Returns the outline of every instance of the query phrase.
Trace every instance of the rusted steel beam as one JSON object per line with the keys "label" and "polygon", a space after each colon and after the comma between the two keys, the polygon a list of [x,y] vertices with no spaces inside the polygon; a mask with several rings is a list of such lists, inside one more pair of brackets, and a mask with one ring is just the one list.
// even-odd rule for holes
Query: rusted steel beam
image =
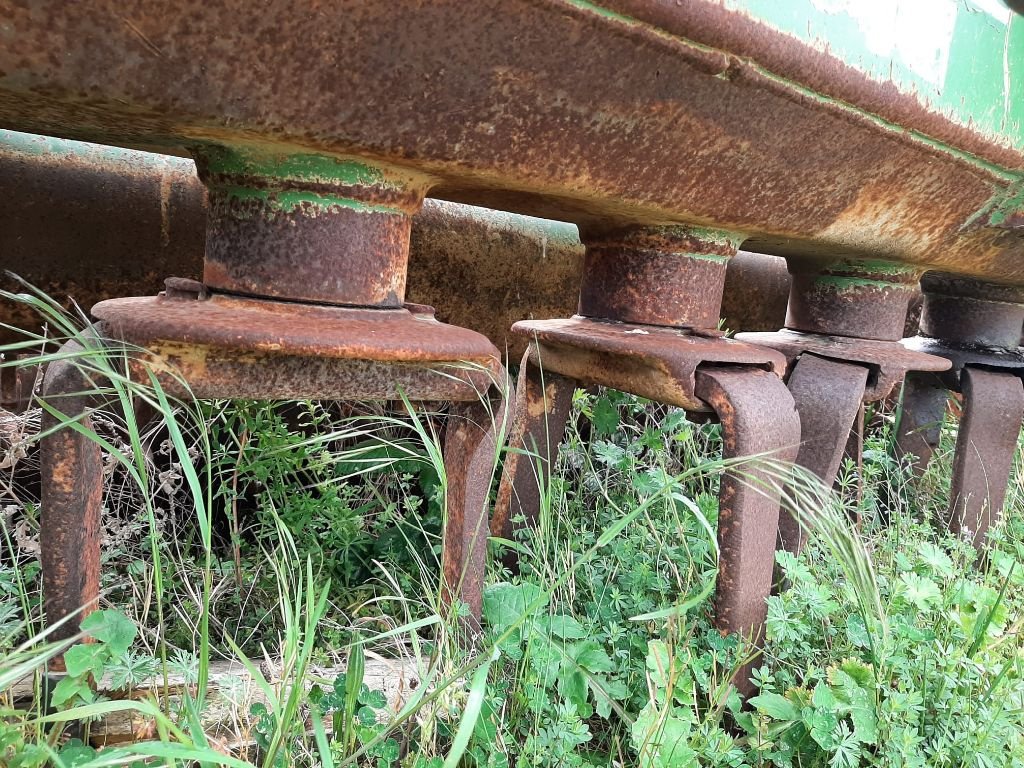
{"label": "rusted steel beam", "polygon": [[785,259],[775,256],[739,251],[729,262],[726,273],[721,312],[724,328],[734,332],[768,332],[775,331],[784,326],[788,299],[792,283]]}
{"label": "rusted steel beam", "polygon": [[950,502],[945,521],[950,530],[968,539],[979,551],[984,549],[989,529],[1000,520],[1024,413],[1024,350],[1019,346],[1024,315],[1024,290],[988,284],[947,274],[929,273],[922,280],[924,295],[920,336],[904,340],[905,347],[949,359],[952,369],[936,377],[913,377],[904,389],[901,416],[897,426],[896,449],[899,456],[910,455],[915,475],[923,473],[939,441],[949,390],[963,394],[963,411],[953,460]]}
{"label": "rusted steel beam", "polygon": [[467,8],[463,2],[340,3],[327,10],[310,0],[278,0],[252,9],[221,0],[182,7],[100,0],[77,3],[44,0],[30,5],[2,0],[0,14],[5,20],[0,51],[0,124],[17,129],[118,143],[209,150],[210,145],[257,146],[275,151],[357,156],[402,175],[420,175],[433,196],[590,225],[683,222],[741,233],[755,249],[781,254],[852,255],[931,266],[1012,282],[1024,282],[1024,242],[1011,231],[1020,224],[1020,184],[1024,155],[1013,137],[992,134],[934,111],[913,92],[859,77],[830,54],[708,0],[694,0],[685,7],[607,0],[619,12],[572,0],[484,0]]}
{"label": "rusted steel beam", "polygon": [[519,359],[527,347],[522,337],[509,333],[512,324],[520,320],[568,316],[575,310],[583,260],[583,248],[574,225],[429,199],[413,220],[407,292],[410,301],[435,306],[439,319],[485,334],[509,360]]}
{"label": "rusted steel beam", "polygon": [[[68,307],[72,296],[84,311],[98,301],[116,296],[156,294],[168,273],[199,278],[204,244],[204,191],[190,160],[0,130],[0,269],[14,272]],[[0,307],[0,323],[37,332],[41,320],[26,304],[5,302]],[[15,332],[0,328],[0,341],[15,341]],[[5,279],[5,287],[19,287]]]}
{"label": "rusted steel beam", "polygon": [[[780,379],[786,365],[782,354],[725,338],[716,328],[728,260],[736,248],[731,234],[681,228],[662,227],[598,232],[587,245],[579,314],[569,319],[519,322],[512,329],[531,343],[521,373],[509,445],[517,452],[505,463],[492,524],[506,539],[514,536],[514,523],[536,524],[542,496],[563,433],[573,390],[579,385],[609,386],[693,411],[712,413],[722,422],[725,459],[764,454],[783,462],[795,458],[800,427],[793,399]],[[740,475],[727,472],[721,483],[719,516],[720,568],[716,597],[716,624],[724,633],[738,632],[756,644],[761,639],[770,589],[779,511],[779,488],[756,466]],[[743,694],[751,693],[750,667],[743,668],[734,681]]]}

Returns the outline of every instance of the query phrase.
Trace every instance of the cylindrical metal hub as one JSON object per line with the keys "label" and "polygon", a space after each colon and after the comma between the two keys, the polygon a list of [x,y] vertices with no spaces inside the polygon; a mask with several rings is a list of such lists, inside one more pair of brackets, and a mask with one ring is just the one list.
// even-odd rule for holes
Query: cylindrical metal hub
{"label": "cylindrical metal hub", "polygon": [[844,260],[826,262],[788,258],[788,268],[793,277],[786,317],[786,328],[815,333],[887,341],[897,341],[902,338],[909,305],[916,293],[920,269],[878,261]]}
{"label": "cylindrical metal hub", "polygon": [[579,314],[588,317],[642,324],[713,330],[718,324],[727,265],[742,238],[729,233],[684,226],[640,227],[583,237],[586,247],[579,303]]}
{"label": "cylindrical metal hub", "polygon": [[1022,324],[1024,320],[1024,288],[987,283],[946,273],[931,272],[926,274],[921,280],[924,298],[920,328],[922,335],[942,340],[947,343],[1014,349],[1020,345]]}
{"label": "cylindrical metal hub", "polygon": [[405,290],[411,216],[421,207],[428,180],[412,174],[373,166],[358,160],[306,154],[277,154],[243,148],[214,147],[199,148],[195,153],[198,171],[210,194],[203,282],[215,291],[323,304],[396,308],[402,306]]}

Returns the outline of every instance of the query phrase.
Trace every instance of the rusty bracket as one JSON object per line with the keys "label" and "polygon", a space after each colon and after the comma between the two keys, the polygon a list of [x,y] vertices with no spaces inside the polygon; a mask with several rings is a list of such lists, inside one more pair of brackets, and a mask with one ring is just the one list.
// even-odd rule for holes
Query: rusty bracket
{"label": "rusty bracket", "polygon": [[904,389],[895,447],[898,456],[909,456],[914,474],[921,476],[939,443],[949,391],[963,393],[963,409],[954,456],[949,508],[945,520],[950,530],[968,539],[980,551],[984,549],[988,531],[1001,514],[1024,415],[1024,351],[1019,346],[1024,315],[1024,288],[990,284],[942,273],[930,273],[921,280],[924,294],[920,336],[902,341],[907,349],[939,356],[949,361],[950,369],[937,375],[917,374],[908,376]]}
{"label": "rusty bracket", "polygon": [[[506,461],[491,528],[509,538],[518,519],[529,524],[537,520],[542,491],[568,416],[572,393],[579,384],[609,386],[690,410],[715,412],[723,427],[724,459],[764,455],[785,463],[795,458],[801,429],[793,398],[780,379],[786,364],[782,354],[714,335],[699,335],[679,329],[595,320],[576,316],[568,320],[526,321],[513,325],[513,332],[532,338],[531,346],[523,360],[510,436],[513,452]],[[716,595],[716,624],[723,633],[738,632],[756,644],[761,640],[771,583],[779,510],[779,492],[761,469],[745,467],[741,473],[731,469],[722,479],[719,514],[720,573]],[[750,665],[739,671],[734,681],[744,695],[751,693]]]}
{"label": "rusty bracket", "polygon": [[194,294],[186,294],[180,287],[156,297],[115,299],[98,303],[92,310],[105,334],[141,350],[133,359],[133,367],[148,366],[172,394],[185,395],[180,382],[188,382],[191,394],[201,398],[332,399],[387,400],[405,396],[413,400],[475,400],[500,378],[499,352],[486,338],[472,331],[436,321],[431,308],[412,304],[395,310],[314,305],[211,293],[196,282]]}
{"label": "rusty bracket", "polygon": [[[195,152],[199,172],[210,193],[203,283],[172,278],[161,296],[107,300],[92,307],[101,334],[122,344],[129,375],[147,384],[152,373],[171,395],[206,398],[424,400],[479,401],[505,382],[498,351],[483,335],[437,322],[431,308],[404,303],[411,218],[422,202],[428,179],[348,158],[282,153],[252,146],[224,147],[205,145]],[[98,518],[104,477],[95,468],[95,443],[62,429],[42,439],[47,481],[43,483],[44,580],[51,624],[67,617],[72,609],[96,604],[99,562]],[[468,428],[456,419],[446,452],[455,465],[448,490],[442,599],[453,600],[457,584],[468,590],[462,597],[478,619],[483,575],[481,517],[496,453],[493,431]],[[67,395],[79,379],[60,366],[46,379],[45,398]],[[87,417],[89,402],[72,396],[64,413],[72,419]],[[77,571],[60,564],[81,560]],[[73,633],[78,620],[65,625]]]}
{"label": "rusty bracket", "polygon": [[690,331],[676,328],[601,320],[575,316],[569,319],[518,322],[511,331],[534,341],[531,347],[533,364],[580,381],[610,387],[692,411],[708,411],[708,406],[696,393],[696,369],[703,364],[731,364],[761,368],[782,376],[786,369],[786,358],[777,351],[724,337],[714,332]]}
{"label": "rusty bracket", "polygon": [[810,333],[784,329],[774,333],[744,333],[736,335],[738,340],[775,349],[784,354],[789,362],[794,363],[805,353],[840,362],[861,364],[870,370],[864,393],[864,402],[869,403],[885,399],[909,371],[923,371],[940,372],[950,368],[949,361],[932,355],[907,349],[898,342],[884,341]]}

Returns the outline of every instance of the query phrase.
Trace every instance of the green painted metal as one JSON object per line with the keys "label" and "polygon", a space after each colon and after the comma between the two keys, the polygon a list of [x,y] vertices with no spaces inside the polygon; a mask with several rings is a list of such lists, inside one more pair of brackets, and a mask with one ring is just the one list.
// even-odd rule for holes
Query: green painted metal
{"label": "green painted metal", "polygon": [[387,169],[356,159],[304,153],[284,153],[246,146],[229,147],[212,145],[199,147],[194,150],[207,184],[225,197],[241,201],[258,201],[264,204],[266,213],[289,213],[301,208],[307,216],[338,206],[368,213],[408,213],[403,205],[384,202],[388,193],[396,193],[406,198],[411,188],[409,174],[403,176],[389,173]]}
{"label": "green painted metal", "polygon": [[725,7],[748,15],[815,48],[827,52],[879,82],[891,82],[902,92],[915,95],[933,110],[1004,145],[1024,150],[1024,18],[1014,14],[999,0],[724,0]]}

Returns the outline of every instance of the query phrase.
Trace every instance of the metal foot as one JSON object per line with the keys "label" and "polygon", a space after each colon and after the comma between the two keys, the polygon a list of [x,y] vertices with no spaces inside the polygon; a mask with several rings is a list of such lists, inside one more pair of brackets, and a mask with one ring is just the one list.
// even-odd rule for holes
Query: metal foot
{"label": "metal foot", "polygon": [[[758,646],[762,641],[772,580],[779,516],[781,481],[770,477],[768,472],[753,465],[738,471],[729,471],[722,478],[719,496],[718,535],[720,554],[715,606],[715,624],[722,633],[739,633]],[[777,462],[791,462],[796,458],[800,436],[800,420],[793,397],[778,377],[764,370],[715,367],[703,367],[697,370],[696,393],[715,410],[722,424],[724,459],[763,455]],[[756,663],[752,660],[737,672],[734,682],[742,695],[747,696],[755,690],[749,675]]]}
{"label": "metal foot", "polygon": [[949,529],[971,541],[976,549],[983,549],[989,530],[1000,518],[1024,415],[1024,385],[1018,375],[965,367],[961,374],[960,382],[964,400],[964,410],[957,439],[950,496]]}

